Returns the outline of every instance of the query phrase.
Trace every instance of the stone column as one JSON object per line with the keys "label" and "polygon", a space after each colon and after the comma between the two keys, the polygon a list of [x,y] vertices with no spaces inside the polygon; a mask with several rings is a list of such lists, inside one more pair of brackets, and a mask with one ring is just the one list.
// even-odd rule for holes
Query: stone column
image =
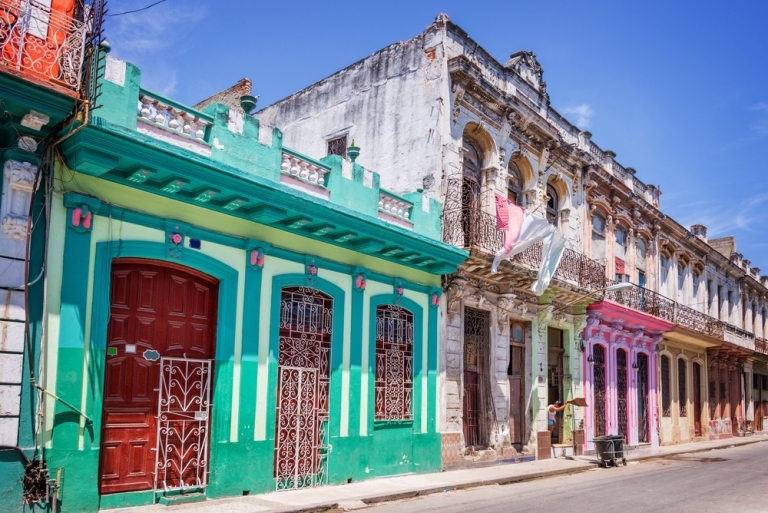
{"label": "stone column", "polygon": [[535,380],[533,387],[533,409],[536,417],[537,435],[537,459],[547,459],[551,457],[551,436],[548,430],[547,421],[547,409],[548,405],[547,388],[548,342],[547,338],[548,324],[553,315],[554,307],[551,303],[551,298],[546,294],[539,299],[542,303],[535,320],[533,334],[535,338],[534,343],[534,350],[532,354],[532,374]]}

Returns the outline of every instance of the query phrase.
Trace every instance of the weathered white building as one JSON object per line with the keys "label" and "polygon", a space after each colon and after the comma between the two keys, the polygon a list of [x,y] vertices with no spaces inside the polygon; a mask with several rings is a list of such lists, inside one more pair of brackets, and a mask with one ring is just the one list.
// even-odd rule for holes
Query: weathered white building
{"label": "weathered white building", "polygon": [[[356,162],[380,174],[382,186],[399,193],[421,187],[426,196],[442,201],[444,240],[471,251],[469,260],[454,275],[446,276],[442,310],[440,412],[444,467],[451,468],[536,454],[540,458],[562,454],[572,445],[585,449],[596,434],[621,433],[632,443],[660,443],[657,427],[663,424],[656,384],[661,380],[658,343],[662,341],[660,326],[675,324],[681,333],[662,343],[671,345],[695,332],[707,338],[687,362],[690,380],[694,363],[703,367],[700,386],[707,405],[707,348],[723,340],[725,330],[700,303],[722,264],[713,264],[706,241],[683,252],[674,240],[694,236],[659,212],[660,190],[637,179],[635,170],[618,164],[615,153],[595,145],[589,132],[582,131],[551,107],[541,66],[533,52],[514,52],[504,65],[497,61],[442,13],[419,36],[392,45],[254,114],[262,124],[281,128],[287,145],[309,154],[342,154],[353,144],[362,150]],[[490,273],[490,262],[503,241],[495,228],[494,194],[500,194],[555,223],[568,239],[568,249],[549,289],[539,299],[528,292],[542,255],[538,246],[501,265],[498,275]],[[600,299],[603,287],[615,280],[636,283],[632,293],[608,294],[604,298],[661,321],[635,324],[593,309],[586,311],[586,294]],[[745,287],[723,277],[732,291],[751,290],[745,301],[730,299],[731,308],[757,311],[755,326],[764,318],[765,281],[754,279]],[[556,418],[552,435],[548,429],[547,406],[555,401],[586,396],[593,408],[568,408]],[[606,347],[606,363],[595,365],[593,348]],[[682,288],[675,287],[678,264],[682,270]],[[615,387],[624,371],[624,392]],[[383,198],[379,208],[385,212],[392,206]],[[595,384],[602,379],[604,390],[599,394]],[[642,386],[646,397],[635,399]]]}

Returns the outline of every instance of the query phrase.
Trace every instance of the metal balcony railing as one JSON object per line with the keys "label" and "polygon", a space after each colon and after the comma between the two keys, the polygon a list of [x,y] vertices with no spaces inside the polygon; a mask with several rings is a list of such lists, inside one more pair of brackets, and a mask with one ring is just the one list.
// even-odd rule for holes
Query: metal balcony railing
{"label": "metal balcony railing", "polygon": [[[444,212],[443,222],[444,234],[444,241],[458,247],[469,249],[479,249],[494,255],[503,245],[503,232],[496,230],[496,217],[478,209],[464,208]],[[580,287],[587,290],[599,290],[605,286],[605,266],[571,249],[565,249],[562,259],[555,273],[556,278],[575,283]],[[543,244],[539,242],[513,257],[512,262],[534,269],[538,269],[542,260]]]}
{"label": "metal balcony railing", "polygon": [[87,27],[85,23],[33,0],[0,0],[0,64],[12,69],[75,91],[80,89],[82,67],[86,42]]}

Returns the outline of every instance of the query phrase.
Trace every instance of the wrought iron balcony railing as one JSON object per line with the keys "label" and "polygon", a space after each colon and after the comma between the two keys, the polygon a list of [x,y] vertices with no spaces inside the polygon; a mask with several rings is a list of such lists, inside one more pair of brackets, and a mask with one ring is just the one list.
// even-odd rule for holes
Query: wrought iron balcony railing
{"label": "wrought iron balcony railing", "polygon": [[87,29],[86,23],[75,19],[65,13],[51,9],[50,4],[46,6],[33,0],[0,0],[0,64],[14,70],[52,83],[74,91],[79,91],[81,82],[81,69],[83,63]]}
{"label": "wrought iron balcony railing", "polygon": [[[496,217],[476,209],[464,208],[444,212],[443,222],[444,234],[444,241],[458,247],[470,249],[479,249],[494,255],[503,245],[503,232],[496,231]],[[587,290],[597,290],[605,287],[605,266],[571,249],[566,249],[555,273],[556,278],[575,283],[580,287]],[[513,262],[534,269],[538,269],[542,260],[543,244],[539,242],[512,258]]]}
{"label": "wrought iron balcony railing", "polygon": [[604,298],[642,312],[652,315],[697,332],[719,339],[723,340],[726,324],[708,315],[676,302],[662,295],[634,284],[631,289],[623,291],[609,291],[604,294]]}

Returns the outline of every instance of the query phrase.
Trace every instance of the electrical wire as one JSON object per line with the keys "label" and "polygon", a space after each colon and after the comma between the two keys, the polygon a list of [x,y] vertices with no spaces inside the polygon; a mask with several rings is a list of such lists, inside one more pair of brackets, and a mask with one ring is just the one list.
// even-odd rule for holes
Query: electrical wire
{"label": "electrical wire", "polygon": [[161,0],[142,8],[123,12],[114,14],[106,14],[106,16],[112,17],[119,16],[127,14],[135,13],[147,10],[153,7],[166,1],[167,0]]}

